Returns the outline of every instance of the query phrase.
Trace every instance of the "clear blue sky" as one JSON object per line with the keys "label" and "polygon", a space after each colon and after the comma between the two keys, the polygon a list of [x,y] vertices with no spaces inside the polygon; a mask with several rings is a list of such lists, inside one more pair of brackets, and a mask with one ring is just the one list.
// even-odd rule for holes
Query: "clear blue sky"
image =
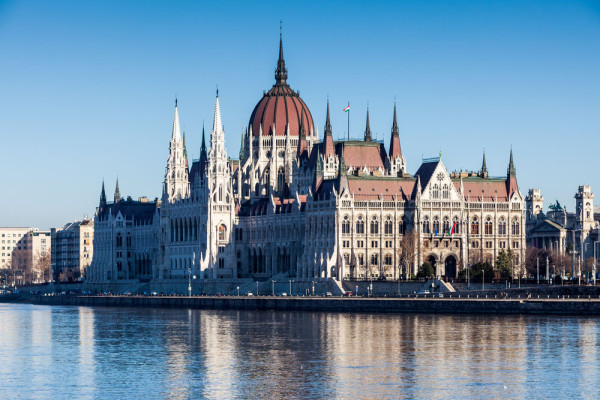
{"label": "clear blue sky", "polygon": [[367,102],[370,106],[371,128],[388,146],[394,97],[397,101],[402,149],[412,174],[418,169],[422,157],[436,156],[440,150],[447,169],[479,169],[484,147],[490,175],[505,175],[511,144],[514,151],[519,187],[524,195],[531,186],[541,188],[547,204],[557,199],[572,209],[578,184],[590,184],[600,200],[599,156],[600,132],[600,1],[475,1],[331,2],[63,1],[0,1],[0,226],[53,227],[94,214],[103,177],[111,199],[117,175],[122,195],[160,197],[170,138],[175,95],[179,100],[180,119],[187,136],[188,154],[198,157],[203,120],[208,128],[212,123],[215,89],[218,84],[229,155],[238,156],[241,134],[257,101],[273,85],[278,47],[280,18],[284,27],[284,50],[291,87],[301,92],[322,135],[327,95],[331,101],[334,138],[346,134],[346,117],[341,108],[351,101],[351,136],[362,136]]}

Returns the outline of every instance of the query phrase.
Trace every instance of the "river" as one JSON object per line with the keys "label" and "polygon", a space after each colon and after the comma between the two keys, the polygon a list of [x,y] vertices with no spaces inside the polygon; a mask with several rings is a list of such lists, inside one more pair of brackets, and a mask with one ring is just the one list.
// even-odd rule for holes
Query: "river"
{"label": "river", "polygon": [[464,398],[600,398],[600,321],[596,318],[570,317],[328,313],[249,311],[235,311],[47,306],[20,304],[0,304],[0,399],[38,399],[61,398],[94,399],[202,399],[239,399],[322,398],[345,399],[420,398],[433,399]]}

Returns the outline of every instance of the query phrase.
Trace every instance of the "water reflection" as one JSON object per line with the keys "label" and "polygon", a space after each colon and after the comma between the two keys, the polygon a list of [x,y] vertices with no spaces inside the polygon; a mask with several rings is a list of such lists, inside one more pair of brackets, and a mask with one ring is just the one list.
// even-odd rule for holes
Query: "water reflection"
{"label": "water reflection", "polygon": [[596,319],[564,317],[405,315],[145,309],[54,307],[0,304],[0,398],[194,398],[412,398],[496,398],[599,397],[600,364],[598,346],[600,324]]}

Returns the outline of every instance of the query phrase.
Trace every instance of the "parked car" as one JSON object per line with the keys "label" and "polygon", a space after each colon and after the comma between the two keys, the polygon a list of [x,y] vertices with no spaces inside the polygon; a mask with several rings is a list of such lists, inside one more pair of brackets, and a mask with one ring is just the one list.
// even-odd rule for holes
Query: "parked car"
{"label": "parked car", "polygon": [[346,291],[344,294],[344,296],[348,297],[353,296],[353,292],[349,291]]}
{"label": "parked car", "polygon": [[422,290],[417,293],[419,294],[430,294],[430,291],[428,290]]}
{"label": "parked car", "polygon": [[330,292],[326,292],[325,296],[328,297],[332,297],[332,293]]}
{"label": "parked car", "polygon": [[248,292],[247,295],[248,296],[253,296],[253,293],[252,292]]}

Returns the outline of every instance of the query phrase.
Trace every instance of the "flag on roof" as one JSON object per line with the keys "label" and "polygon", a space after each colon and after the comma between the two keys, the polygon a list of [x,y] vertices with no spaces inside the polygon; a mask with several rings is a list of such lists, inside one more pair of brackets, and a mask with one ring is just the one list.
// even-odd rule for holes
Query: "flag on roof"
{"label": "flag on roof", "polygon": [[343,109],[344,112],[348,112],[350,109],[350,105],[347,106],[347,107]]}

